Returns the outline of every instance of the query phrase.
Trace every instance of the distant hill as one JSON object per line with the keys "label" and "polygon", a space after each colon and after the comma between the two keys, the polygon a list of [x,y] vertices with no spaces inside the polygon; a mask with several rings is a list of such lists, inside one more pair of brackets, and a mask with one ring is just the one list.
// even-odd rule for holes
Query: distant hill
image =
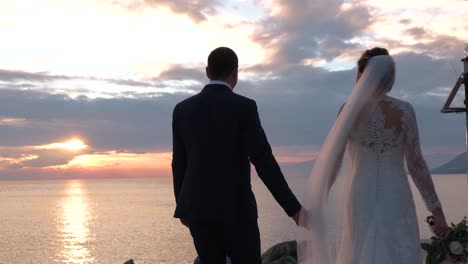
{"label": "distant hill", "polygon": [[441,166],[432,170],[431,174],[462,174],[467,172],[467,166],[468,168],[467,159],[467,154],[466,152],[461,154],[452,160]]}

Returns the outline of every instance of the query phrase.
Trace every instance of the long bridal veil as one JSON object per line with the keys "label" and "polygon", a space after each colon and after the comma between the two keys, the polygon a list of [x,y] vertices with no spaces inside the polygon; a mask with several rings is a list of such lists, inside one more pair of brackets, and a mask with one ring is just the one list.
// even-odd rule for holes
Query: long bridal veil
{"label": "long bridal veil", "polygon": [[[331,129],[322,147],[307,184],[304,206],[309,212],[305,215],[301,215],[301,225],[306,227],[300,232],[298,239],[298,251],[299,263],[306,264],[330,264],[335,263],[336,254],[339,250],[339,241],[344,230],[340,231],[336,220],[342,218],[337,214],[330,213],[332,211],[339,211],[343,206],[346,195],[349,191],[351,179],[349,171],[342,169],[343,176],[338,176],[342,163],[342,157],[345,152],[349,135],[352,128],[357,122],[366,122],[375,109],[383,95],[389,91],[393,85],[395,78],[395,65],[393,59],[389,56],[382,55],[370,58],[368,64]],[[345,184],[340,194],[341,198],[330,202],[328,198],[331,186],[337,178]],[[334,227],[329,223],[334,222]]]}

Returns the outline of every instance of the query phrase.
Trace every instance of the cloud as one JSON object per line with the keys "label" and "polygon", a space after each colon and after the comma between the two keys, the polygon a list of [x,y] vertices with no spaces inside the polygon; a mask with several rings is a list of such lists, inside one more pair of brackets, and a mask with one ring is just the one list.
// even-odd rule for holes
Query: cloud
{"label": "cloud", "polygon": [[187,15],[196,22],[201,22],[206,20],[208,15],[213,15],[217,13],[217,8],[222,6],[221,1],[217,0],[199,0],[195,1],[179,0],[134,0],[127,3],[123,3],[120,1],[113,1],[116,3],[124,6],[130,9],[134,9],[148,7],[161,7],[159,6],[168,7],[172,11],[179,14],[183,14]]}
{"label": "cloud", "polygon": [[415,27],[401,31],[402,36],[408,36],[418,41],[416,43],[412,40],[408,43],[398,40],[386,38],[383,38],[374,44],[386,47],[391,51],[396,51],[399,53],[412,53],[410,52],[425,54],[432,57],[439,58],[444,58],[452,60],[455,58],[461,58],[465,41],[458,37],[445,34],[438,34],[425,28],[419,27]]}
{"label": "cloud", "polygon": [[0,146],[0,167],[14,169],[20,169],[26,167],[45,167],[61,165],[66,164],[70,161],[75,157],[83,153],[83,152],[74,151],[58,150],[42,149],[38,149],[32,146],[20,146],[16,147]]}
{"label": "cloud", "polygon": [[21,162],[21,167],[45,167],[61,165],[66,164],[79,154],[71,152],[66,151],[48,150],[42,150],[36,152],[37,158],[33,159],[29,159]]}
{"label": "cloud", "polygon": [[180,85],[174,85],[174,82],[166,82],[173,80],[183,81],[190,74],[200,80],[202,75],[194,69],[183,69],[176,65],[174,67],[162,72],[162,76],[155,78],[130,79],[108,78],[101,78],[89,76],[79,76],[51,75],[47,73],[36,73],[20,71],[16,71],[0,69],[0,89],[11,90],[26,90],[39,91],[66,97],[72,96],[76,98],[119,97],[129,98],[142,97],[146,98],[159,96],[164,93],[187,92],[187,88]]}
{"label": "cloud", "polygon": [[[465,14],[466,12],[465,4],[459,1],[427,1],[422,5],[418,3],[409,1],[391,1],[369,0],[365,2],[374,10],[372,18],[374,23],[364,38],[359,40],[368,45],[379,45],[391,48],[395,53],[408,52],[415,52],[429,54],[435,57],[453,57],[457,58],[461,57],[461,53],[463,46],[462,36],[467,35]],[[430,26],[427,25],[430,20]]]}
{"label": "cloud", "polygon": [[51,142],[64,141],[75,136],[82,137],[87,144],[99,149],[105,150],[169,148],[171,141],[170,131],[172,110],[176,103],[189,95],[187,94],[168,94],[163,96],[151,98],[139,98],[131,99],[127,98],[97,99],[81,98],[75,99],[62,95],[55,95],[37,91],[25,90],[10,90],[0,89],[0,111],[4,118],[24,120],[22,126],[3,124],[0,130],[0,146],[46,145]]}
{"label": "cloud", "polygon": [[21,71],[17,71],[7,70],[0,69],[0,81],[10,82],[25,81],[36,81],[45,82],[57,80],[65,80],[72,79],[72,77],[65,76],[61,75],[50,75],[46,73],[33,73]]}
{"label": "cloud", "polygon": [[462,56],[463,46],[465,41],[459,38],[454,36],[444,35],[437,35],[433,36],[431,41],[427,43],[418,43],[412,46],[412,48],[421,52],[435,56],[441,56],[449,58],[461,58]]}
{"label": "cloud", "polygon": [[[8,85],[12,85],[17,82],[22,81],[30,81],[36,84],[43,83],[49,83],[53,81],[60,81],[67,80],[76,81],[81,80],[96,81],[100,81],[118,84],[128,86],[134,86],[143,87],[154,86],[154,84],[147,82],[143,81],[139,81],[128,79],[122,79],[100,78],[84,76],[76,76],[56,75],[52,75],[46,72],[42,72],[34,73],[36,72],[16,71],[12,70],[0,69],[0,81],[2,81]],[[30,84],[23,84],[22,88],[30,87],[34,87],[34,84],[28,83]]]}
{"label": "cloud", "polygon": [[130,86],[141,87],[153,87],[156,85],[153,83],[143,81],[139,81],[126,79],[103,79],[103,81],[108,81],[106,82],[114,83],[118,85]]}
{"label": "cloud", "polygon": [[176,80],[191,80],[196,81],[202,83],[207,81],[207,78],[204,70],[203,67],[192,68],[188,68],[181,65],[173,65],[173,66],[166,70],[161,72],[157,78],[154,79],[159,81]]}
{"label": "cloud", "polygon": [[411,36],[416,39],[419,39],[425,37],[427,34],[426,30],[422,27],[413,27],[411,28],[406,30],[403,32]]}
{"label": "cloud", "polygon": [[290,0],[277,0],[273,2],[272,15],[262,20],[258,27],[259,28],[252,38],[262,46],[269,49],[271,53],[271,63],[276,65],[301,63],[305,59],[323,58],[330,60],[350,50],[358,48],[359,46],[350,42],[350,40],[358,36],[366,30],[372,24],[370,11],[368,7],[360,4],[350,4],[346,5],[339,1],[328,1],[324,0],[312,1]]}
{"label": "cloud", "polygon": [[404,25],[408,25],[412,23],[412,20],[410,19],[403,19],[399,20],[399,23]]}

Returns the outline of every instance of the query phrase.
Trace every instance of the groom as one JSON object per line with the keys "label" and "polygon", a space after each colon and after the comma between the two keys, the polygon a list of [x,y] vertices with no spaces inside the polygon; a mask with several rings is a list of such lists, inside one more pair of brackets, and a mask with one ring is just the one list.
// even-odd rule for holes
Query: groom
{"label": "groom", "polygon": [[193,239],[202,264],[218,264],[225,263],[226,256],[230,257],[233,264],[261,264],[260,239],[257,221],[257,208],[255,198],[251,188],[250,161],[254,164],[258,175],[288,215],[298,224],[301,205],[291,191],[276,161],[261,125],[255,101],[232,92],[238,80],[238,58],[232,49],[221,47],[210,52],[206,74],[210,81],[199,94],[195,95],[176,105],[173,115],[173,156],[172,167],[176,204],[175,217],[188,227]]}

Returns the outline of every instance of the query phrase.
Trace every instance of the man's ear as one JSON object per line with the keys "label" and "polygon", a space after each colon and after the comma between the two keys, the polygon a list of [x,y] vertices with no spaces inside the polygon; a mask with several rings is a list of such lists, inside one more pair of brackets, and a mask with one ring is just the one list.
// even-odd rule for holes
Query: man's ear
{"label": "man's ear", "polygon": [[210,81],[212,79],[211,76],[211,75],[210,71],[208,67],[205,68],[206,74],[206,75]]}
{"label": "man's ear", "polygon": [[236,80],[238,79],[238,70],[237,67],[234,71],[233,69],[232,77]]}

